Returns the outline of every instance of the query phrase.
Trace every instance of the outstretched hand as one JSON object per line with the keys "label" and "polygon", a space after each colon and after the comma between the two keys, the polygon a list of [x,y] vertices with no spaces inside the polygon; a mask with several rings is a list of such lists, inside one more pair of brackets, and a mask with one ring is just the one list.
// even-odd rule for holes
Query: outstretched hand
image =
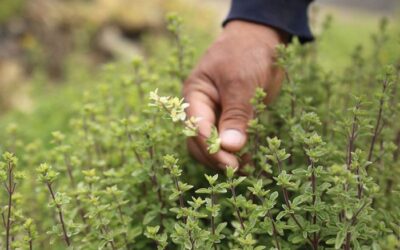
{"label": "outstretched hand", "polygon": [[[285,35],[270,27],[253,23],[237,20],[228,23],[219,37],[208,50],[185,82],[183,93],[186,100],[190,105],[187,110],[188,116],[199,117],[199,136],[188,139],[189,150],[194,157],[205,165],[223,170],[227,165],[235,167],[241,166],[241,161],[233,153],[240,151],[247,141],[247,135],[246,131],[248,122],[253,116],[253,111],[250,101],[254,94],[257,87],[263,88],[267,93],[266,103],[270,101],[278,94],[283,77],[282,71],[275,66],[275,46],[286,41]],[[221,148],[216,154],[208,154],[206,139],[210,134],[214,124],[218,129],[221,141]]]}

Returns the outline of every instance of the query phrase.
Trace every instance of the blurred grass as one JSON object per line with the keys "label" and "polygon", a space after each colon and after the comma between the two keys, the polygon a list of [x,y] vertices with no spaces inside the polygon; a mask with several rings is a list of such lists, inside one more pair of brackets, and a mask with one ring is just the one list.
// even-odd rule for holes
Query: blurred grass
{"label": "blurred grass", "polygon": [[51,135],[49,134],[53,131],[58,130],[64,131],[68,130],[68,123],[74,111],[73,107],[76,102],[82,95],[82,90],[88,87],[75,83],[60,86],[36,84],[31,91],[31,94],[34,100],[34,106],[32,111],[28,113],[17,111],[10,112],[0,118],[0,138],[2,138],[9,124],[16,124],[18,129],[17,133],[21,138],[25,138],[28,142],[38,139],[44,142],[49,142]]}
{"label": "blurred grass", "polygon": [[[357,45],[362,45],[364,53],[364,56],[369,56],[372,49],[372,34],[377,33],[380,20],[385,17],[370,13],[360,13],[334,9],[324,9],[320,15],[332,15],[333,19],[331,26],[325,34],[320,39],[318,46],[319,52],[318,57],[321,64],[324,68],[333,71],[342,70],[350,64],[350,56]],[[400,30],[398,25],[399,19],[392,17],[389,20],[388,31],[390,35],[388,46],[385,50],[383,55],[387,61],[391,61],[396,54],[390,52],[394,50],[399,52]]]}
{"label": "blurred grass", "polygon": [[0,0],[0,24],[1,24],[9,19],[14,16],[18,15],[23,9],[25,2],[25,0]]}

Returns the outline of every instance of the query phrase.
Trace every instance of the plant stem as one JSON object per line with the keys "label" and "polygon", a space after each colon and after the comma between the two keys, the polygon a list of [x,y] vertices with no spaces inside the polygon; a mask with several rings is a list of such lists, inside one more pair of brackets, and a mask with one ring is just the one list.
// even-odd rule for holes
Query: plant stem
{"label": "plant stem", "polygon": [[73,174],[71,163],[71,161],[69,155],[66,153],[63,154],[64,160],[64,162],[66,166],[68,175],[72,185],[75,186],[75,180]]}
{"label": "plant stem", "polygon": [[[140,155],[136,149],[134,147],[133,151],[136,159],[141,165],[143,165],[143,161]],[[126,130],[127,137],[130,143],[133,143],[133,140],[132,135],[128,130],[126,126],[125,130]]]}
{"label": "plant stem", "polygon": [[[290,92],[290,118],[293,120],[295,118],[296,112],[296,99],[292,89]],[[288,152],[290,155],[289,159],[288,160],[288,164],[291,165],[293,164],[293,147],[294,141],[292,137],[290,137],[291,143]],[[289,85],[293,86],[293,82],[287,69],[285,67],[284,70],[285,77]]]}
{"label": "plant stem", "polygon": [[362,211],[368,204],[368,202],[365,202],[357,211],[353,216],[351,219],[351,224],[352,226],[355,225],[356,221],[358,216]]}
{"label": "plant stem", "polygon": [[48,182],[46,183],[52,198],[54,203],[55,203],[58,213],[59,218],[62,228],[64,240],[68,247],[69,246],[71,245],[70,239],[67,232],[66,226],[64,221],[64,217],[61,205],[56,202],[56,198],[55,194],[51,185],[52,184]]}
{"label": "plant stem", "polygon": [[[115,194],[113,195],[114,201],[117,205],[117,209],[119,214],[120,220],[122,225],[125,227],[127,226],[125,222],[124,216],[122,210],[122,208],[118,201],[117,197],[115,195]],[[124,236],[124,242],[127,250],[129,250],[128,245],[127,233],[125,231]]]}
{"label": "plant stem", "polygon": [[6,228],[6,222],[5,217],[3,211],[1,215],[2,216],[2,220],[4,228]]}
{"label": "plant stem", "polygon": [[395,145],[397,146],[397,150],[395,150],[393,157],[393,158],[395,162],[399,159],[400,151],[400,129],[397,133],[395,141]]}
{"label": "plant stem", "polygon": [[[316,183],[315,168],[314,163],[315,162],[311,161],[312,169],[311,181],[312,187],[312,198],[313,206],[317,205],[316,204]],[[318,246],[319,240],[316,232],[314,232],[313,235],[313,239],[312,241],[314,250],[318,249]],[[315,225],[317,224],[317,216],[315,211],[312,216],[312,224]]]}
{"label": "plant stem", "polygon": [[[179,205],[182,210],[185,206],[184,203],[184,199],[183,195],[179,186],[179,182],[177,177],[171,174],[171,171],[169,171],[169,175],[170,175],[174,183],[175,187],[179,194]],[[188,230],[189,239],[191,244],[191,249],[194,249],[195,240],[193,239],[192,232],[191,230]],[[186,225],[187,223],[188,218],[187,216],[183,216],[183,221]]]}
{"label": "plant stem", "polygon": [[[290,199],[288,191],[285,187],[282,187],[282,191],[284,196],[284,199],[285,203],[289,210],[291,210],[292,209],[290,201]],[[304,231],[304,229],[302,225],[300,223],[294,214],[295,213],[290,213],[291,218],[292,218],[297,226],[298,226],[301,231]],[[276,159],[278,159],[278,169],[281,174],[282,171],[282,164],[278,157],[277,156],[275,152]],[[313,242],[313,241],[308,235],[307,238],[312,246],[314,247]]]}
{"label": "plant stem", "polygon": [[[215,233],[215,220],[213,215],[211,211],[210,221],[211,219],[211,231],[213,232],[211,232],[214,237]],[[211,198],[210,196],[211,202],[211,210],[213,211],[215,199],[214,191],[211,192]],[[217,246],[216,246],[215,242],[213,242],[213,246],[215,250],[217,250]]]}
{"label": "plant stem", "polygon": [[[108,235],[109,233],[108,227],[104,225],[103,225],[101,230],[103,234]],[[112,249],[112,250],[116,250],[115,243],[114,245],[114,241],[113,239],[108,242],[110,245]],[[101,220],[101,217],[100,218]]]}
{"label": "plant stem", "polygon": [[384,96],[388,86],[388,79],[386,78],[383,83],[382,86],[382,95],[379,101],[379,108],[376,119],[376,123],[374,128],[373,135],[371,139],[370,147],[368,157],[368,161],[371,161],[372,159],[373,152],[376,141],[382,129],[381,127],[381,123],[383,119],[383,109],[385,101]]}
{"label": "plant stem", "polygon": [[32,250],[33,250],[33,242],[32,237],[30,231],[29,234],[28,233],[30,239],[29,242],[29,249]]}
{"label": "plant stem", "polygon": [[[350,170],[352,162],[352,154],[354,151],[354,146],[358,131],[359,123],[359,119],[356,113],[357,113],[361,106],[361,102],[359,100],[355,106],[356,112],[353,117],[352,127],[351,132],[348,139],[347,158],[346,163],[348,171],[349,170]],[[363,190],[363,184],[362,186],[360,175],[359,168],[357,165],[356,172],[358,185],[357,183],[357,196],[360,200],[361,199]],[[345,190],[347,190],[347,186],[345,186]]]}
{"label": "plant stem", "polygon": [[[11,248],[10,235],[12,223],[11,221],[12,207],[12,200],[16,185],[14,181],[13,171],[14,167],[12,163],[8,161],[7,174],[7,180],[8,184],[5,183],[4,185],[7,191],[8,195],[7,217],[6,224],[5,222],[6,234],[6,250],[10,250]],[[3,222],[4,220],[4,215],[3,217]]]}
{"label": "plant stem", "polygon": [[[157,194],[157,198],[160,204],[161,208],[161,210],[164,208],[164,201],[161,190],[156,173],[154,162],[154,146],[150,146],[148,149],[148,151],[151,161],[151,169],[152,173],[151,180],[153,186],[156,190]],[[160,223],[163,228],[163,217],[162,211],[160,211]],[[146,136],[149,138],[149,135]]]}
{"label": "plant stem", "polygon": [[179,69],[178,78],[182,83],[185,79],[185,77],[183,73],[185,72],[184,69],[184,65],[185,49],[182,43],[182,40],[178,32],[173,32],[173,36],[175,40],[177,49],[178,71]]}
{"label": "plant stem", "polygon": [[180,190],[178,179],[174,176],[173,177],[174,182],[175,186],[175,187],[179,193],[179,202],[180,208],[184,208],[184,201],[183,196],[181,192],[181,188]]}
{"label": "plant stem", "polygon": [[154,166],[152,166],[152,169],[153,173],[151,177],[152,182],[153,186],[156,190],[157,194],[157,198],[161,205],[161,208],[165,207],[164,206],[164,204],[162,196],[161,190],[159,186],[158,179],[155,172],[154,173],[155,169],[154,171]]}
{"label": "plant stem", "polygon": [[351,234],[349,231],[346,235],[346,237],[345,244],[343,248],[345,249],[343,250],[348,250],[352,249],[349,247],[351,247],[350,242],[351,244]]}
{"label": "plant stem", "polygon": [[347,169],[349,170],[351,166],[352,162],[352,154],[354,151],[354,143],[356,138],[357,124],[357,117],[355,114],[353,118],[352,128],[348,141],[347,153],[347,157],[346,161]]}
{"label": "plant stem", "polygon": [[[271,221],[273,229],[273,235],[276,246],[277,249],[280,250],[281,250],[281,249],[278,237],[278,232],[276,228],[275,222],[271,213],[270,214],[270,210],[268,210],[267,214]],[[262,197],[258,196],[259,200],[260,198],[261,204],[264,204],[265,200]]]}
{"label": "plant stem", "polygon": [[278,237],[278,232],[276,228],[275,222],[270,212],[271,211],[268,211],[268,215],[270,218],[272,223],[273,229],[273,235],[276,245],[276,247],[278,250],[282,250],[281,249]]}
{"label": "plant stem", "polygon": [[[356,113],[360,108],[361,103],[357,101],[356,107],[356,111],[353,117],[352,127],[350,135],[349,134],[347,153],[347,158],[346,163],[348,171],[349,170],[351,169],[352,159],[352,154],[354,151],[354,144],[357,136],[358,126],[358,117]],[[357,183],[357,199],[361,199],[362,195],[363,187],[360,176],[359,168],[357,165],[356,172],[358,185]],[[345,245],[343,247],[345,250],[350,249],[351,235],[350,231],[346,235]],[[347,191],[348,187],[347,185],[344,185],[344,191]],[[342,212],[342,216],[340,216],[344,219],[345,218],[343,209]],[[370,158],[372,155],[372,150],[370,150]]]}
{"label": "plant stem", "polygon": [[10,192],[8,196],[8,207],[7,216],[6,233],[6,248],[7,250],[10,249],[10,238],[11,220],[11,216],[12,198],[12,192]]}
{"label": "plant stem", "polygon": [[244,222],[243,223],[243,218],[241,216],[240,211],[236,204],[237,203],[236,196],[235,188],[231,183],[231,187],[230,187],[232,195],[234,201],[233,205],[237,215],[240,222],[241,228],[244,232],[245,229]]}
{"label": "plant stem", "polygon": [[[287,189],[284,187],[282,187],[283,194],[284,196],[284,200],[286,205],[290,210],[291,208],[291,207],[289,195]],[[295,214],[290,213],[290,215],[293,219],[297,225],[302,231],[303,229],[303,228],[294,215]],[[278,158],[276,154],[275,155],[278,160],[278,169],[281,174],[282,171],[282,167],[281,162]]]}
{"label": "plant stem", "polygon": [[[368,205],[368,202],[365,202],[357,211],[353,216],[350,221],[351,222],[350,226],[354,226],[357,220],[358,215],[359,215],[364,208]],[[346,240],[344,245],[343,248],[345,250],[351,250],[351,233],[349,232],[347,232],[346,236]]]}
{"label": "plant stem", "polygon": [[[72,190],[73,188],[74,190],[76,186],[75,181],[73,174],[73,170],[72,168],[70,156],[66,153],[63,154],[64,162],[64,163],[66,167]],[[87,226],[86,221],[85,215],[86,213],[83,209],[79,200],[76,196],[75,199],[76,197],[75,201],[78,208],[78,212],[84,225]],[[88,234],[88,230],[86,227],[86,231]],[[60,143],[58,146],[62,146]]]}
{"label": "plant stem", "polygon": [[[307,149],[305,148],[302,149],[307,157],[308,164],[311,166],[312,171],[310,179],[311,183],[312,191],[312,203],[315,208],[316,202],[316,192],[317,186],[316,188],[317,182],[315,172],[315,163],[313,159],[307,155]],[[315,231],[313,234],[312,244],[313,248],[314,249],[318,249],[319,237]],[[315,211],[314,211],[311,217],[311,223],[312,225],[316,225],[317,223],[317,215]]]}

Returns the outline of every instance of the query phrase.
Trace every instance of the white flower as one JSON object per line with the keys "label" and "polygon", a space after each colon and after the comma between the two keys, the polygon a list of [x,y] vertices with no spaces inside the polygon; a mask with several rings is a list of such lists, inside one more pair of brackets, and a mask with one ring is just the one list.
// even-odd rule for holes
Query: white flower
{"label": "white flower", "polygon": [[185,121],[185,126],[183,132],[185,135],[189,137],[196,136],[198,132],[198,121],[201,119],[197,117],[190,117],[189,119]]}

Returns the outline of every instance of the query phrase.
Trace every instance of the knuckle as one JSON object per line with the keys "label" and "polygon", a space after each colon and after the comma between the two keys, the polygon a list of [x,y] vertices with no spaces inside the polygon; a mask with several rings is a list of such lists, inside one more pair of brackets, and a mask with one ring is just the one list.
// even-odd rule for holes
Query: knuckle
{"label": "knuckle", "polygon": [[199,78],[198,74],[196,74],[188,77],[185,81],[182,89],[184,98],[188,98],[192,93],[202,91],[203,88],[204,90],[204,84],[200,77]]}
{"label": "knuckle", "polygon": [[231,122],[235,122],[239,121],[247,123],[247,121],[251,119],[252,115],[251,107],[250,109],[244,105],[240,106],[236,106],[226,107],[228,108],[224,109],[223,114],[221,118],[221,121],[225,123]]}

